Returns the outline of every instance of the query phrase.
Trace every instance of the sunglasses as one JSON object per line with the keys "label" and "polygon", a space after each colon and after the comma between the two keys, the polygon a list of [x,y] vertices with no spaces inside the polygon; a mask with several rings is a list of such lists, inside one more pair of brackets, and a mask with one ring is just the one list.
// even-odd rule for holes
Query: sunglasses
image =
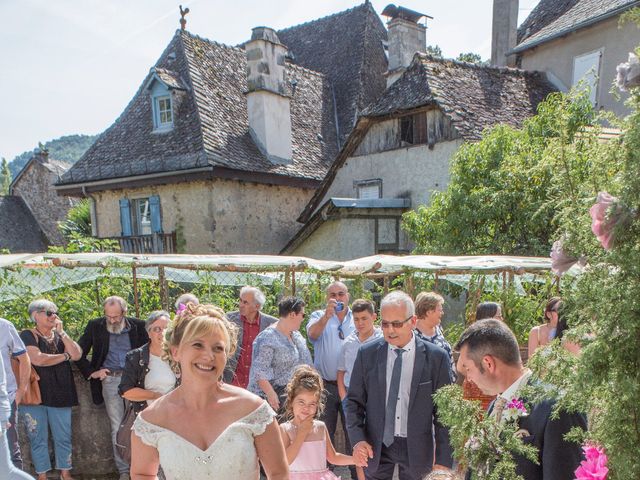
{"label": "sunglasses", "polygon": [[392,327],[395,329],[399,329],[400,328],[414,316],[411,316],[406,319],[402,321],[395,321],[387,322],[383,321],[381,322],[381,326],[384,330],[385,329]]}
{"label": "sunglasses", "polygon": [[345,337],[344,333],[342,329],[342,325],[341,323],[338,327],[338,333],[339,339],[344,340],[345,338]]}
{"label": "sunglasses", "polygon": [[40,313],[44,313],[49,317],[57,315],[58,313],[57,311],[41,310]]}
{"label": "sunglasses", "polygon": [[154,333],[160,333],[166,330],[168,328],[166,327],[156,326],[149,329]]}

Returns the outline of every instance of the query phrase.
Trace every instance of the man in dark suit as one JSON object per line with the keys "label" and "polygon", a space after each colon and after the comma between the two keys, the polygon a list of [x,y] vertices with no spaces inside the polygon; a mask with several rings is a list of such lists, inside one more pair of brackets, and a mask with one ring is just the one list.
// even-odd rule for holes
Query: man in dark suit
{"label": "man in dark suit", "polygon": [[[126,316],[127,306],[125,300],[120,297],[112,296],[104,300],[104,316],[93,320],[89,321],[78,343],[82,349],[82,358],[75,363],[86,379],[90,380],[93,402],[98,405],[104,403],[110,422],[114,452],[114,458],[121,480],[129,480],[129,466],[118,454],[115,448],[115,440],[118,429],[124,415],[124,401],[120,396],[118,390],[125,362],[126,353],[147,343],[149,339],[144,322],[134,318]],[[91,359],[87,360],[87,355],[92,351]]]}
{"label": "man in dark suit", "polygon": [[449,469],[452,464],[452,453],[447,429],[440,424],[431,396],[438,388],[451,382],[448,356],[444,350],[417,337],[413,333],[416,323],[413,301],[405,292],[396,291],[389,294],[381,302],[381,325],[385,337],[361,347],[356,358],[346,399],[347,429],[357,464],[365,465],[365,475],[368,480],[390,480],[398,464],[400,480],[420,480],[433,469]]}
{"label": "man in dark suit", "polygon": [[228,362],[224,372],[224,381],[243,388],[247,388],[252,357],[252,345],[257,335],[266,328],[276,322],[277,318],[264,314],[261,310],[267,300],[264,293],[256,287],[246,286],[240,290],[238,311],[228,313],[226,317],[238,327],[237,347],[234,356]]}
{"label": "man in dark suit", "polygon": [[[477,385],[485,394],[498,396],[489,408],[489,415],[495,417],[497,421],[502,421],[502,415],[505,405],[514,398],[523,400],[518,394],[530,381],[531,371],[523,366],[516,337],[506,325],[497,319],[489,319],[476,322],[465,330],[455,348],[460,352],[457,366],[458,370]],[[546,400],[530,406],[527,416],[520,417],[518,422],[520,434],[524,443],[534,445],[538,450],[538,465],[521,456],[514,457],[517,464],[516,472],[526,480],[562,480],[574,478],[574,472],[582,459],[581,445],[563,440],[564,436],[574,427],[587,428],[585,415],[561,412],[558,418],[552,420],[551,415],[554,404],[552,400]]]}

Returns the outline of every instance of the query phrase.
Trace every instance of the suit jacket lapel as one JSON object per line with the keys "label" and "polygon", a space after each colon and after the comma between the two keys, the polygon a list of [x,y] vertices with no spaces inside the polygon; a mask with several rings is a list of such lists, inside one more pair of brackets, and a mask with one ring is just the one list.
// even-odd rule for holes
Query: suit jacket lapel
{"label": "suit jacket lapel", "polygon": [[386,382],[387,360],[387,356],[389,347],[387,342],[382,342],[378,350],[377,357],[377,373],[378,387],[382,393],[383,402],[382,403],[383,413],[385,410],[386,400]]}
{"label": "suit jacket lapel", "polygon": [[411,383],[409,405],[409,413],[415,400],[422,373],[426,367],[428,369],[427,361],[426,348],[422,340],[416,337],[415,341],[416,347],[414,364]]}

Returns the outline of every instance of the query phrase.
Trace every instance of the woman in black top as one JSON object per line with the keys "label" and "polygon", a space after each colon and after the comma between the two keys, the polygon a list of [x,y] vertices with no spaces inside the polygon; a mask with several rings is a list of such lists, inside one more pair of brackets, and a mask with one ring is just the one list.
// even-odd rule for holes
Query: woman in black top
{"label": "woman in black top", "polygon": [[70,471],[72,467],[71,426],[71,407],[78,404],[77,394],[71,368],[70,360],[78,360],[81,356],[81,348],[64,332],[62,322],[58,316],[56,304],[47,300],[40,299],[32,302],[28,308],[29,315],[35,323],[35,328],[22,331],[20,335],[26,347],[31,362],[39,376],[39,384],[42,400],[41,405],[21,405],[20,410],[23,416],[30,444],[33,463],[39,480],[46,480],[48,472],[51,468],[48,446],[48,432],[50,427],[54,443],[56,466],[61,472],[61,479],[71,480]]}

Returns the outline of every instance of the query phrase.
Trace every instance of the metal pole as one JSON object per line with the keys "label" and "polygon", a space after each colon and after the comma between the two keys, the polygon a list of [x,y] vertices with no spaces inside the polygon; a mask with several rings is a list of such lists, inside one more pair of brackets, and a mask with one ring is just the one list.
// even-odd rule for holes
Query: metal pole
{"label": "metal pole", "polygon": [[158,274],[160,294],[161,303],[163,310],[169,310],[168,291],[167,285],[166,283],[165,270],[163,266],[158,266]]}
{"label": "metal pole", "polygon": [[137,269],[135,265],[133,265],[132,268],[133,290],[134,303],[136,315],[136,318],[140,318],[140,311],[138,291],[137,273]]}

